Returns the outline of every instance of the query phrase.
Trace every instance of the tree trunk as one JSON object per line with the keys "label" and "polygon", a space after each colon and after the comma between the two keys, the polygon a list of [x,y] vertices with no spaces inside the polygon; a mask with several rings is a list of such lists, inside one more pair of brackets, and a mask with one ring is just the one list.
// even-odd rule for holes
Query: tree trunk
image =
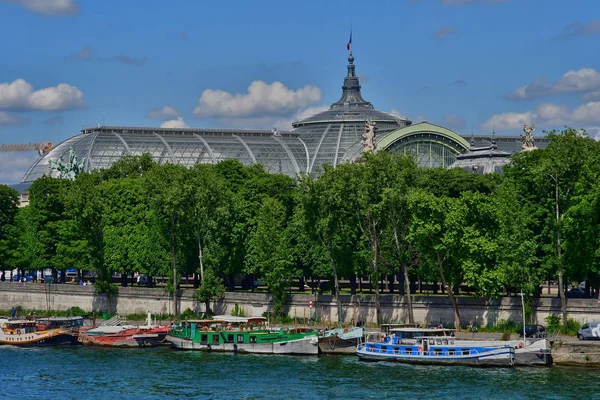
{"label": "tree trunk", "polygon": [[203,254],[201,237],[199,234],[197,238],[198,242],[198,247],[199,253],[198,253],[200,269],[200,273],[201,281],[203,281],[204,273],[203,258]]}
{"label": "tree trunk", "polygon": [[341,299],[340,296],[338,276],[334,259],[333,258],[332,251],[331,247],[329,247],[330,261],[331,262],[334,279],[334,286],[336,294],[335,296],[338,310],[338,322],[342,325],[343,318],[342,313]]}
{"label": "tree trunk", "polygon": [[[406,262],[402,262],[402,271],[404,276],[408,310],[409,322],[410,324],[414,324],[414,316],[412,303],[411,292],[411,287],[410,278],[408,272],[408,266]],[[394,225],[394,238],[398,254],[399,256],[401,252],[401,248],[398,233],[397,227],[398,226]]]}
{"label": "tree trunk", "polygon": [[555,210],[556,214],[557,234],[556,247],[557,251],[558,273],[559,294],[561,299],[561,310],[562,314],[563,328],[567,328],[568,321],[567,310],[567,300],[564,288],[563,277],[563,270],[561,256],[561,218],[559,206],[559,193],[558,178],[556,175],[555,180]]}
{"label": "tree trunk", "polygon": [[382,322],[380,295],[378,267],[378,263],[377,261],[379,249],[378,247],[377,230],[376,223],[373,219],[372,226],[372,231],[371,236],[373,252],[373,267],[375,287],[375,301],[376,311],[377,325],[380,326]]}
{"label": "tree trunk", "polygon": [[127,287],[128,285],[128,274],[123,272],[121,274],[121,286],[123,287]]}
{"label": "tree trunk", "polygon": [[350,278],[350,285],[351,295],[356,295],[357,289],[357,279],[356,274],[352,274]]}
{"label": "tree trunk", "polygon": [[446,281],[443,266],[443,262],[438,253],[437,257],[439,268],[440,278],[444,287],[446,290],[452,304],[454,317],[454,329],[460,329],[460,318],[457,301],[453,290],[454,288],[449,286]]}
{"label": "tree trunk", "polygon": [[205,308],[207,316],[210,315],[212,315],[212,311],[210,305],[210,300],[206,300],[205,303]]}
{"label": "tree trunk", "polygon": [[177,274],[176,251],[176,245],[175,222],[175,218],[173,215],[171,218],[172,225],[171,230],[172,228],[172,241],[171,245],[172,255],[173,280],[173,314],[176,318],[179,314],[178,312],[177,289]]}

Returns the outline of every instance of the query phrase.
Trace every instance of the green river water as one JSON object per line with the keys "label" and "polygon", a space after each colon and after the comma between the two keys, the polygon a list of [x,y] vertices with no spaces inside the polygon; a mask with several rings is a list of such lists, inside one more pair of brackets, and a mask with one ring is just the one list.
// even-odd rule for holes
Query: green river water
{"label": "green river water", "polygon": [[243,355],[177,351],[167,348],[122,349],[87,347],[23,349],[6,346],[0,348],[0,392],[4,399],[190,399],[418,399],[426,398],[445,399],[600,399],[600,369],[577,367],[484,368],[446,366],[416,366],[383,362],[374,363],[362,362],[353,356],[275,356]]}

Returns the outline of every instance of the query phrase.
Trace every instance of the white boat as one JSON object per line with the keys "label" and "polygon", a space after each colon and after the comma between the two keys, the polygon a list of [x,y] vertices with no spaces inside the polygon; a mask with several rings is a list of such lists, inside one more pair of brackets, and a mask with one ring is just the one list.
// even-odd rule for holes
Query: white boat
{"label": "white boat", "polygon": [[[551,344],[547,339],[537,339],[515,340],[504,341],[500,340],[483,340],[455,339],[454,344],[468,346],[495,347],[509,346],[515,348],[515,365],[521,366],[540,365],[552,365]],[[390,339],[393,343],[404,344],[414,344],[418,338],[425,336],[432,337],[454,337],[454,329],[436,328],[424,328],[408,327],[406,328],[400,328],[390,329]]]}
{"label": "white boat", "polygon": [[481,346],[473,344],[456,344],[454,337],[420,337],[416,339],[414,344],[402,344],[398,342],[394,343],[388,336],[382,341],[377,333],[375,339],[371,334],[366,342],[357,347],[357,355],[361,360],[372,361],[389,361],[414,364],[436,364],[459,365],[490,366],[501,366],[510,367],[514,365],[515,348],[509,346]]}

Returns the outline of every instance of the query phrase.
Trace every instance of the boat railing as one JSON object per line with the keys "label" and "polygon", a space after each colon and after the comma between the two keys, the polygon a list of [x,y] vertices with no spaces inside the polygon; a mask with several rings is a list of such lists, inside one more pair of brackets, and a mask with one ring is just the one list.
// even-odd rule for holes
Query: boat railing
{"label": "boat railing", "polygon": [[122,316],[118,315],[116,315],[107,320],[105,320],[99,323],[100,326],[118,326],[122,324],[125,320]]}

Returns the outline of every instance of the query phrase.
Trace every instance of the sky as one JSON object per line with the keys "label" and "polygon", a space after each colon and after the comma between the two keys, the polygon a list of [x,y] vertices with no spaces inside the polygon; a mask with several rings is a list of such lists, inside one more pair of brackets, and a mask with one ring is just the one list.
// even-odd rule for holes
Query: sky
{"label": "sky", "polygon": [[[465,134],[520,134],[524,124],[536,123],[536,133],[566,126],[587,129],[589,135],[600,139],[600,0],[372,0],[316,1],[224,0],[217,2],[189,0],[0,0],[0,144],[51,142],[56,144],[79,133],[81,127],[101,125],[173,127],[291,129],[291,122],[321,111],[339,99],[347,62],[346,46],[352,29],[352,48],[364,98],[378,109],[406,117],[415,122],[426,120]],[[0,183],[17,183],[37,157],[37,152],[0,152]]]}

